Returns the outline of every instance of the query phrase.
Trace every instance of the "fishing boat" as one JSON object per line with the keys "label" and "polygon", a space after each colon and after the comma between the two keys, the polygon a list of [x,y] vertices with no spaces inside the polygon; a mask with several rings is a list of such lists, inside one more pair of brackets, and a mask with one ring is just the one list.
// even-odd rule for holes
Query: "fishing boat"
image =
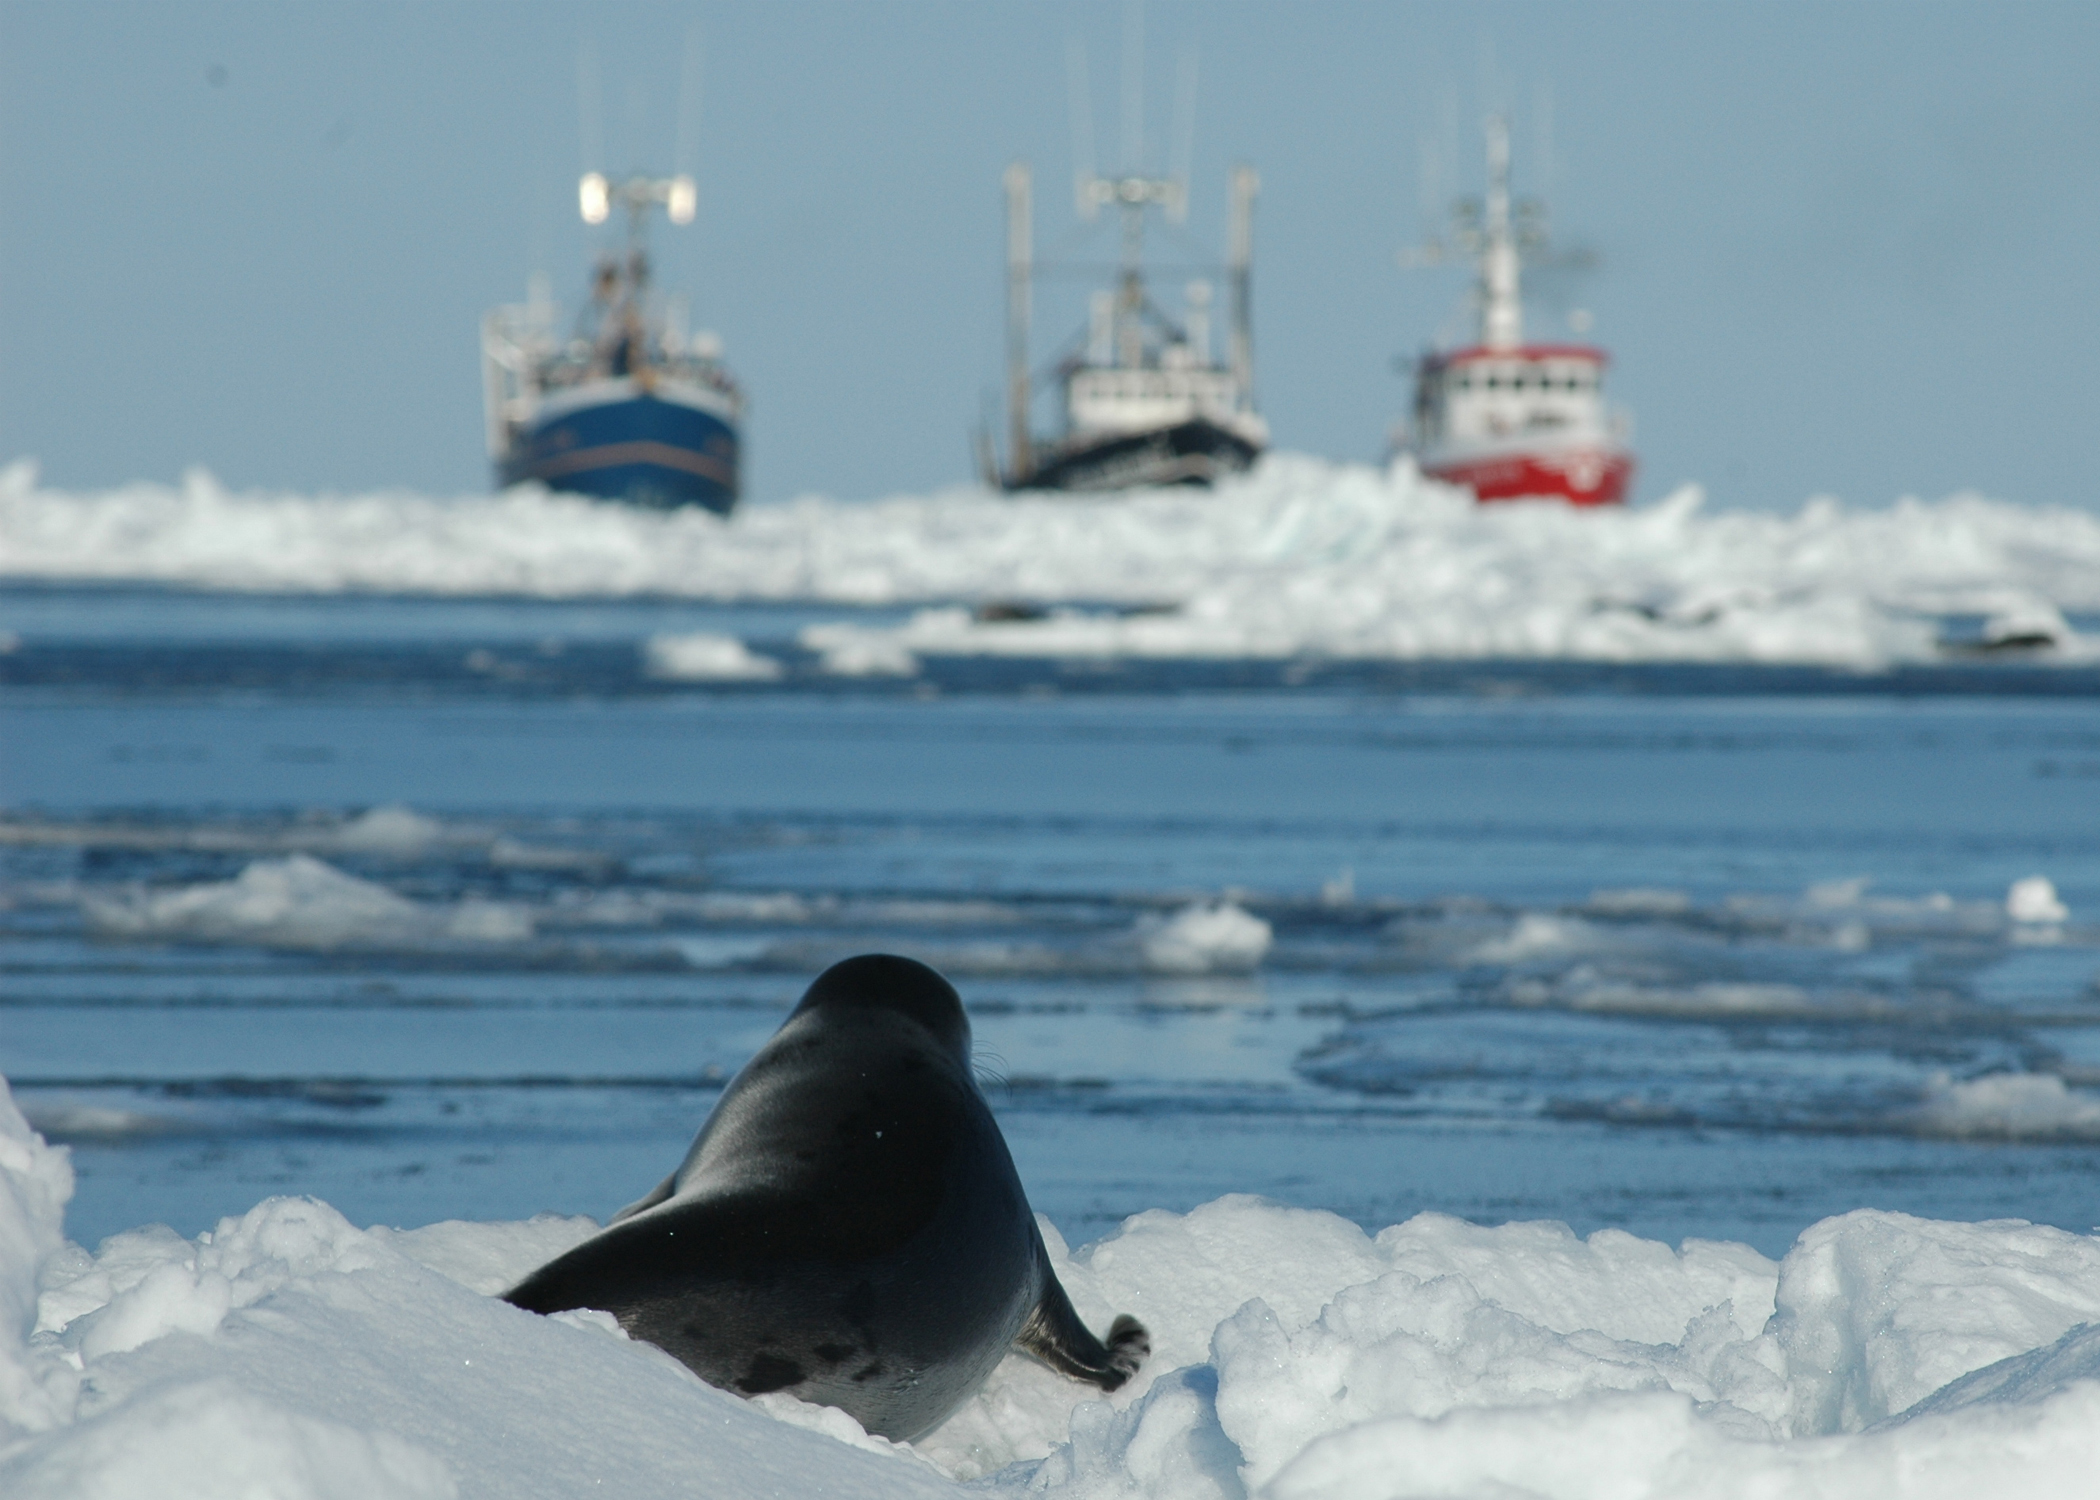
{"label": "fishing boat", "polygon": [[546,487],[660,510],[696,505],[725,516],[738,500],[743,395],[723,365],[721,341],[712,332],[687,333],[684,301],[660,296],[653,288],[645,235],[649,216],[660,205],[674,225],[693,222],[696,188],[691,176],[613,180],[593,171],[580,179],[579,209],[585,223],[602,225],[618,207],[627,213],[625,253],[600,258],[592,275],[588,302],[565,335],[544,277],[535,277],[527,303],[495,309],[484,319],[482,339],[487,442],[499,487],[538,481]]}
{"label": "fishing boat", "polygon": [[988,435],[981,435],[980,464],[988,481],[1006,490],[1099,491],[1158,485],[1203,485],[1248,467],[1268,444],[1268,427],[1254,406],[1250,307],[1252,207],[1259,179],[1250,167],[1235,168],[1230,180],[1230,222],[1225,270],[1230,298],[1227,350],[1215,358],[1211,346],[1212,284],[1203,278],[1188,282],[1178,317],[1151,296],[1144,272],[1145,215],[1156,210],[1176,224],[1186,218],[1187,176],[1156,177],[1135,173],[1109,177],[1082,170],[1076,178],[1080,217],[1091,221],[1106,207],[1121,213],[1121,257],[1113,286],[1093,293],[1087,328],[1053,363],[1049,377],[1059,395],[1060,421],[1050,434],[1037,436],[1030,416],[1035,382],[1029,355],[1034,284],[1040,270],[1033,255],[1031,173],[1017,162],[1005,174],[1008,239],[1007,399],[1009,432],[1005,464],[999,464]]}
{"label": "fishing boat", "polygon": [[1624,413],[1607,406],[1604,393],[1605,351],[1590,344],[1526,342],[1519,271],[1525,252],[1545,249],[1541,209],[1530,203],[1512,206],[1508,123],[1498,115],[1487,126],[1488,191],[1484,203],[1461,203],[1452,239],[1403,257],[1403,264],[1432,265],[1464,253],[1476,262],[1476,341],[1463,348],[1427,351],[1414,362],[1413,418],[1398,433],[1400,449],[1412,453],[1424,475],[1467,488],[1482,502],[1532,498],[1558,499],[1580,507],[1623,502],[1636,465],[1628,444],[1630,424]]}

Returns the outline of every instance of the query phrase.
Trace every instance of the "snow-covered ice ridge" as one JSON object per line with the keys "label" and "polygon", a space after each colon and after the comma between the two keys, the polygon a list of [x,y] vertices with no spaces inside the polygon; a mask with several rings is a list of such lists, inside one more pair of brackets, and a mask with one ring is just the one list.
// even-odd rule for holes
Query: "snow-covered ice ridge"
{"label": "snow-covered ice ridge", "polygon": [[749,1403],[711,1388],[595,1313],[536,1318],[491,1295],[596,1227],[584,1218],[359,1230],[323,1202],[274,1197],[191,1242],[158,1225],[113,1236],[93,1254],[62,1239],[70,1163],[31,1132],[0,1085],[0,1490],[14,1498],[269,1495],[279,1500],[376,1500],[685,1493],[875,1497],[953,1494],[1204,1497],[1650,1496],[2041,1497],[2089,1494],[2100,1450],[2100,1239],[2008,1220],[1961,1225],[1864,1210],[1812,1225],[1777,1265],[1745,1246],[1691,1239],[1677,1249],[1607,1229],[1580,1241],[1556,1223],[1480,1226],[1429,1213],[1371,1236],[1336,1216],[1229,1197],[1181,1215],[1152,1211],[1074,1252],[1045,1224],[1058,1274],[1091,1322],[1128,1307],[1149,1323],[1156,1352],[1140,1378],[1108,1401],[1016,1356],[946,1425],[910,1449],[867,1437],[845,1415],[770,1396]]}
{"label": "snow-covered ice ridge", "polygon": [[[2100,609],[2100,515],[1962,496],[1857,511],[1816,499],[1791,515],[1707,511],[1693,486],[1647,508],[1582,513],[1551,504],[1480,507],[1403,463],[1385,471],[1284,453],[1215,492],[1005,499],[974,488],[858,504],[813,498],[745,508],[727,522],[698,510],[663,515],[526,488],[498,495],[436,498],[404,492],[325,496],[227,491],[206,474],[83,494],[44,489],[27,461],[0,472],[0,576],[44,580],[152,582],[219,589],[570,597],[643,596],[930,606],[900,629],[814,626],[804,644],[847,671],[908,672],[914,653],[1250,658],[1533,658],[1816,663],[1867,668],[1934,655],[1935,615],[1979,614],[1998,638],[2054,638],[2060,657],[2087,654],[2061,612]],[[664,673],[711,672],[722,645],[682,648],[674,637],[652,648]],[[984,620],[956,605],[994,601],[1051,607],[1045,618]],[[735,657],[736,676],[765,672],[762,658]]]}

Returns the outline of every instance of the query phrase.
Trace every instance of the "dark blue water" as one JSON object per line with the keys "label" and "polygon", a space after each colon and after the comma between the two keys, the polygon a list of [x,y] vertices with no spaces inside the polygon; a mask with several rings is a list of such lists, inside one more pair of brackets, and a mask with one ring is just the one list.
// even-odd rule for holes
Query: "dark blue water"
{"label": "dark blue water", "polygon": [[[1134,1211],[1253,1191],[1383,1225],[1422,1209],[1748,1240],[1775,1253],[1814,1218],[1865,1204],[1945,1217],[2100,1223],[2100,708],[2076,673],[1982,661],[1862,679],[1815,671],[1464,664],[1387,667],[937,662],[909,681],[825,679],[793,637],[842,611],[372,599],[289,601],[122,591],[0,592],[0,873],[0,1065],[35,1120],[75,1149],[79,1239],[160,1218],[190,1234],[272,1192],[315,1192],[362,1222],[611,1211],[667,1171],[721,1087],[825,962],[878,948],[940,965],[969,1001],[989,1088],[1034,1199],[1076,1242]],[[706,687],[649,677],[640,644],[654,633],[730,633],[788,663],[778,683]],[[2012,921],[2007,887],[2035,874],[2052,880],[2064,918]]]}

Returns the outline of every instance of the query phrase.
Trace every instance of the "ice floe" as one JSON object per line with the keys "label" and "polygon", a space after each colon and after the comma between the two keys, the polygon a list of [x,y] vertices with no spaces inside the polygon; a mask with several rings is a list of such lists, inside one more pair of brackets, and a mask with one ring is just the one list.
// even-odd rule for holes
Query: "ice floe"
{"label": "ice floe", "polygon": [[[1789,514],[1709,511],[1694,487],[1647,506],[1593,513],[1540,503],[1480,507],[1402,464],[1382,470],[1281,453],[1213,493],[1149,492],[1109,497],[999,497],[971,488],[858,503],[813,499],[746,507],[726,521],[695,509],[665,515],[529,489],[448,499],[395,491],[339,496],[227,491],[207,474],[80,494],[43,488],[27,462],[0,469],[0,545],[6,576],[47,580],[134,580],[228,589],[824,601],[926,607],[900,627],[814,626],[800,643],[836,675],[908,675],[924,655],[1127,656],[1165,658],[1522,658],[1815,663],[1866,669],[1961,650],[2089,661],[2094,649],[2064,620],[2064,611],[2100,609],[2100,516],[1963,495],[1861,510],[1818,499]],[[734,680],[761,672],[719,646],[662,644],[650,657],[667,674]],[[1981,620],[1973,638],[1940,645],[1938,616]],[[955,608],[1004,600],[1026,608]]]}
{"label": "ice floe", "polygon": [[1192,904],[1166,916],[1147,914],[1138,925],[1138,943],[1147,967],[1161,973],[1194,974],[1249,971],[1257,966],[1273,944],[1272,925],[1230,901]]}
{"label": "ice floe", "polygon": [[2060,1075],[2002,1072],[1959,1081],[1942,1071],[1929,1082],[1924,1100],[1915,1117],[1919,1133],[1958,1138],[2007,1139],[2100,1139],[2100,1099],[2072,1091]]}
{"label": "ice floe", "polygon": [[953,1419],[911,1449],[872,1440],[838,1413],[721,1393],[593,1312],[539,1319],[492,1295],[595,1228],[580,1218],[361,1230],[315,1199],[273,1198],[191,1240],[156,1225],[115,1235],[93,1252],[63,1241],[67,1156],[33,1135],[0,1086],[0,1488],[12,1497],[165,1497],[253,1493],[307,1500],[683,1493],[698,1484],[730,1500],[784,1493],[876,1497],[988,1494],[1357,1500],[1466,1495],[1830,1495],[1862,1500],[1997,1493],[2085,1495],[2100,1452],[2100,1239],[2013,1221],[1947,1224],[1865,1209],[1810,1225],[1778,1264],[1741,1245],[1689,1239],[1677,1248],[1608,1229],[1581,1240],[1556,1223],[1483,1226],[1429,1213],[1371,1235],[1335,1215],[1228,1197],[1184,1214],[1151,1211],[1075,1251],[1045,1225],[1053,1262],[1084,1318],[1134,1309],[1152,1328],[1155,1354],[1137,1381],[1108,1399],[1015,1355]]}
{"label": "ice floe", "polygon": [[335,848],[348,852],[387,854],[409,857],[417,856],[443,837],[443,823],[398,804],[389,804],[371,808],[345,821],[333,831],[331,842]]}
{"label": "ice floe", "polygon": [[2069,917],[2069,911],[2059,898],[2054,885],[2046,876],[2034,875],[2017,880],[2009,887],[2005,903],[2006,913],[2015,923],[2061,923]]}
{"label": "ice floe", "polygon": [[777,659],[752,652],[740,638],[714,633],[679,634],[650,637],[643,650],[647,669],[652,676],[683,681],[730,682],[774,681],[784,676],[784,669]]}
{"label": "ice floe", "polygon": [[88,892],[80,902],[90,929],[111,939],[197,941],[308,949],[418,947],[434,942],[505,943],[532,937],[531,918],[516,906],[469,897],[447,905],[421,904],[304,853],[252,862],[234,879],[172,887],[134,887]]}
{"label": "ice floe", "polygon": [[[484,853],[492,863],[520,863],[539,858],[571,863],[578,857],[569,851],[535,849],[504,838],[490,830],[431,817],[397,802],[350,813],[311,812],[294,819],[207,819],[201,820],[100,818],[80,823],[17,816],[0,818],[0,844],[138,850],[189,850],[214,853],[307,853],[409,861],[437,854]],[[603,862],[598,855],[583,855],[584,863]]]}

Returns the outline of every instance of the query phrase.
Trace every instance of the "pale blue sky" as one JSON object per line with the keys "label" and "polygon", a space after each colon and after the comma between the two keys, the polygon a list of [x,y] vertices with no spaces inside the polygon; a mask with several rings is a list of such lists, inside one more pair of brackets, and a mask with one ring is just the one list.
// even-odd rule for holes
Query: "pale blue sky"
{"label": "pale blue sky", "polygon": [[[485,487],[475,326],[487,304],[518,298],[535,263],[573,304],[590,244],[573,214],[579,45],[599,57],[608,166],[669,166],[684,36],[697,20],[705,42],[700,224],[658,234],[665,282],[688,289],[752,395],[748,491],[754,499],[927,490],[968,477],[967,429],[999,373],[1000,169],[1018,155],[1037,165],[1046,244],[1071,230],[1065,49],[1075,36],[1089,48],[1104,157],[1115,140],[1121,5],[971,3],[445,4],[76,4],[0,4],[0,456],[37,455],[52,484],[92,488],[206,465],[235,486],[462,491]],[[2016,500],[2090,505],[2100,199],[2100,6],[2076,5],[1154,3],[1146,11],[1155,138],[1163,134],[1178,52],[1200,59],[1193,238],[1217,245],[1230,163],[1258,165],[1257,349],[1262,400],[1280,446],[1348,459],[1374,459],[1407,393],[1389,366],[1445,323],[1464,290],[1459,272],[1400,272],[1393,252],[1419,236],[1418,143],[1458,121],[1465,188],[1475,187],[1483,103],[1516,108],[1519,189],[1540,187],[1534,107],[1551,91],[1555,227],[1602,258],[1570,295],[1592,309],[1637,424],[1642,498],[1700,479],[1719,505],[1791,507],[1820,492],[1865,505],[1971,487]]]}

